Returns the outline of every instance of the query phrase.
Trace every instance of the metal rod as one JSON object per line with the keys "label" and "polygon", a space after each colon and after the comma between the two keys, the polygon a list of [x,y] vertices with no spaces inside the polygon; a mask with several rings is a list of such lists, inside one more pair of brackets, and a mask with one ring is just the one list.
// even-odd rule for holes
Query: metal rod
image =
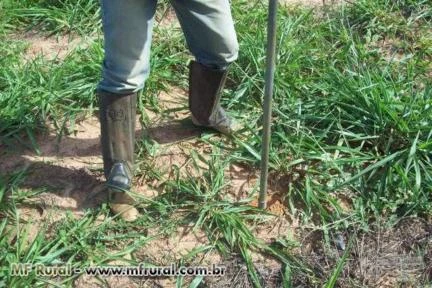
{"label": "metal rod", "polygon": [[260,191],[259,196],[259,208],[266,209],[266,199],[268,179],[269,147],[270,149],[272,103],[274,79],[275,67],[276,37],[276,29],[277,24],[276,20],[277,8],[277,0],[269,0],[268,24],[267,31],[267,46],[266,50],[267,54],[266,59],[265,88],[264,95],[264,121],[262,141],[261,166]]}

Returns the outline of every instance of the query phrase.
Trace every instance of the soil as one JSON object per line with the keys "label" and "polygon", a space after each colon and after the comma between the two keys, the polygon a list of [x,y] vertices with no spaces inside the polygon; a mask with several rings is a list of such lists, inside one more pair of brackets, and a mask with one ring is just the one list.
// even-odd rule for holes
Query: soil
{"label": "soil", "polygon": [[279,2],[283,5],[299,5],[307,7],[312,7],[312,8],[325,6],[329,5],[329,6],[338,4],[344,1],[342,0],[282,0]]}
{"label": "soil", "polygon": [[75,49],[85,49],[93,39],[91,38],[83,38],[72,34],[51,36],[41,34],[40,31],[34,30],[29,30],[18,34],[18,33],[12,35],[12,39],[22,41],[28,44],[27,48],[24,55],[24,61],[30,61],[38,57],[42,57],[48,60],[55,60],[60,61],[64,59],[69,53]]}

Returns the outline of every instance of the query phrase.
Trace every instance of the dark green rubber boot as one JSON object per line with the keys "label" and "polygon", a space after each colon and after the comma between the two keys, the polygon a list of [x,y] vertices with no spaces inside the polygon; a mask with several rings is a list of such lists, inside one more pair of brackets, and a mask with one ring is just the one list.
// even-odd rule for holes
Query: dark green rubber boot
{"label": "dark green rubber boot", "polygon": [[134,221],[139,215],[138,210],[134,207],[135,201],[128,193],[132,185],[134,158],[135,126],[137,93],[125,95],[115,94],[103,91],[98,91],[99,98],[102,152],[106,182],[109,191],[110,207],[113,213],[119,216],[126,221]]}
{"label": "dark green rubber boot", "polygon": [[237,124],[231,119],[228,116],[224,110],[220,105],[220,98],[226,81],[227,71],[225,70],[217,70],[209,68],[193,60],[190,64],[189,85],[189,108],[192,115],[191,117],[194,125],[212,128],[224,134],[229,135],[233,134],[238,128]]}

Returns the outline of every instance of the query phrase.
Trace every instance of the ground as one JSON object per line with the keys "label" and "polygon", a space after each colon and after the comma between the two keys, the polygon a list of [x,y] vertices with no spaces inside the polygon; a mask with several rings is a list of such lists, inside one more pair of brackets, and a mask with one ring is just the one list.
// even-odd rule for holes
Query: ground
{"label": "ground", "polygon": [[[265,222],[251,228],[259,241],[269,244],[283,238],[296,244],[293,253],[318,275],[331,272],[343,256],[347,246],[351,247],[339,286],[344,287],[354,287],[351,281],[371,287],[414,287],[419,280],[432,278],[432,218],[422,217],[405,217],[390,227],[371,226],[368,232],[346,231],[327,234],[312,222],[307,227],[301,224],[302,220],[288,208],[290,204],[284,193],[292,179],[271,174],[270,178],[267,211],[272,214]],[[32,243],[43,225],[52,226],[71,215],[79,220],[90,209],[97,209],[107,201],[103,186],[102,161],[100,154],[100,129],[97,112],[91,112],[81,116],[67,133],[60,137],[49,122],[47,132],[37,135],[36,141],[39,152],[19,145],[12,150],[3,145],[1,158],[0,171],[6,174],[26,170],[27,176],[19,186],[24,192],[43,188],[47,190],[28,199],[16,209],[27,226],[28,244]],[[175,180],[177,173],[200,178],[207,168],[203,165],[197,171],[194,152],[205,158],[211,157],[212,145],[200,137],[205,132],[190,125],[187,110],[187,90],[173,86],[159,93],[158,97],[162,111],[145,110],[145,115],[150,120],[137,119],[137,143],[142,139],[150,139],[159,145],[155,154],[147,156],[152,166],[163,172],[162,177],[148,178],[142,170],[134,182],[134,191],[147,200],[163,195],[166,182]],[[125,260],[132,259],[166,265],[186,256],[197,247],[211,244],[205,232],[183,223],[167,236],[156,228],[138,232],[151,239],[141,248],[111,264],[122,264]],[[93,40],[75,36],[46,36],[34,31],[15,36],[29,44],[24,60],[30,61],[36,57],[43,57],[60,61],[71,51],[77,47],[83,47]],[[250,196],[251,191],[258,189],[259,170],[240,164],[230,164],[224,172],[229,184],[223,196],[232,201],[257,207],[257,196]],[[223,264],[230,268],[228,275],[219,279],[206,279],[206,284],[211,287],[253,287],[247,275],[246,267],[238,255],[223,258],[215,249],[201,254],[190,263],[209,265],[215,263]],[[169,287],[175,286],[176,279],[144,279],[110,277],[103,280],[82,276],[74,281],[74,287]],[[252,253],[253,261],[268,288],[281,286],[281,264],[270,256],[257,252]],[[157,25],[179,27],[171,10]],[[313,7],[324,4],[328,1],[283,1]],[[353,209],[351,199],[340,197],[340,203],[345,211]],[[102,216],[98,220],[103,225],[109,216]],[[325,245],[325,239],[330,239],[334,245]],[[17,236],[12,233],[9,241],[14,242]],[[420,257],[418,250],[430,251]],[[303,279],[299,278],[296,283],[301,287]],[[119,252],[114,246],[110,253]]]}

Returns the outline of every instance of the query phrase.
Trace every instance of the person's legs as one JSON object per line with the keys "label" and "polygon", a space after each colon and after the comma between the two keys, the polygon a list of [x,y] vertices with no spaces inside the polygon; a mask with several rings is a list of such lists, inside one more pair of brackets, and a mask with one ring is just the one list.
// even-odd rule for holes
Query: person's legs
{"label": "person's legs", "polygon": [[130,94],[142,89],[150,71],[150,52],[154,17],[156,9],[157,0],[124,0],[120,1],[108,0],[102,0],[102,17],[104,36],[104,46],[105,54],[103,65],[102,79],[98,86],[98,90],[119,94]]}
{"label": "person's legs", "polygon": [[237,59],[238,53],[238,44],[229,2],[228,0],[173,0],[171,1],[185,35],[188,47],[199,63],[211,68],[224,69],[231,63]]}
{"label": "person's legs", "polygon": [[230,63],[236,60],[238,56],[238,44],[230,9],[230,5],[228,0],[171,0],[172,4],[183,29],[189,49],[197,60],[190,63],[189,88],[189,107],[191,111],[193,121],[196,125],[210,127],[226,134],[231,134],[235,129],[234,124],[229,118],[219,104],[221,94],[227,74],[226,70]]}
{"label": "person's legs", "polygon": [[102,18],[103,22],[105,55],[103,66],[102,79],[97,88],[100,106],[101,140],[105,175],[110,194],[110,208],[116,214],[120,214],[123,219],[129,221],[135,220],[139,212],[133,207],[133,199],[126,192],[130,189],[133,172],[134,156],[136,101],[137,91],[143,88],[146,79],[149,73],[149,60],[153,20],[157,0],[102,0]]}

